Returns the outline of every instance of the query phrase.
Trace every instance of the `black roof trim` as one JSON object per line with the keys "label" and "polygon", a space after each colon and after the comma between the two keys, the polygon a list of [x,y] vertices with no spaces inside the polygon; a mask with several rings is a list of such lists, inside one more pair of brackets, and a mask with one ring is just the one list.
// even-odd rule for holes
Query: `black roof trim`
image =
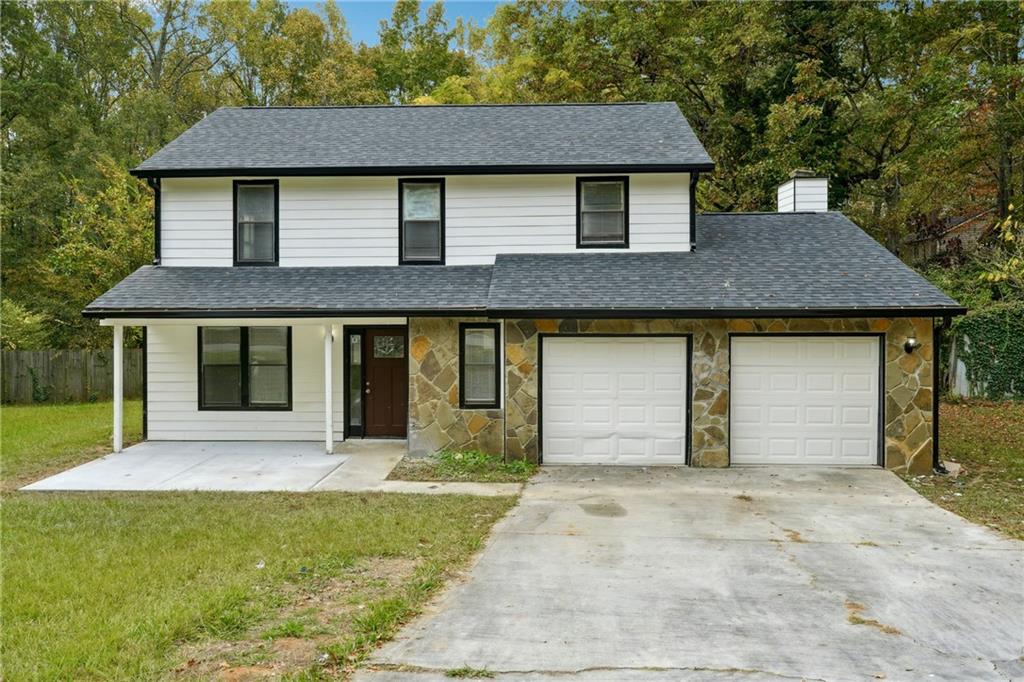
{"label": "black roof trim", "polygon": [[185,309],[181,308],[151,309],[103,309],[87,308],[82,311],[82,316],[90,318],[138,318],[175,319],[194,318],[198,319],[275,318],[354,317],[378,316],[393,317],[481,316],[486,314],[486,308],[469,308],[447,309],[442,308],[420,309],[304,309],[293,308],[285,309]]}
{"label": "black roof trim", "polygon": [[450,166],[354,167],[324,167],[320,168],[292,167],[251,169],[243,168],[167,169],[156,170],[132,169],[130,174],[139,178],[243,177],[305,177],[328,176],[369,177],[394,176],[443,175],[573,174],[582,173],[669,173],[708,172],[714,170],[714,163],[681,165],[671,164],[611,165],[506,165]]}
{"label": "black roof trim", "polygon": [[719,308],[655,309],[610,308],[600,309],[539,309],[505,310],[492,308],[488,310],[488,316],[496,318],[508,318],[525,317],[542,318],[561,317],[601,319],[634,318],[659,319],[780,318],[836,318],[859,317],[938,317],[964,315],[968,308],[957,306],[949,307],[915,308],[911,307],[817,308]]}

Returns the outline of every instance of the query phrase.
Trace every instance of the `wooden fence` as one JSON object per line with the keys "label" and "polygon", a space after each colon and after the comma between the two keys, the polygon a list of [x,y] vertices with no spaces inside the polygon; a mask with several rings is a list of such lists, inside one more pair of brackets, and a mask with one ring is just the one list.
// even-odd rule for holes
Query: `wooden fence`
{"label": "wooden fence", "polygon": [[[81,402],[111,399],[113,386],[113,350],[82,350],[2,351],[0,378],[0,398],[5,403],[28,403],[39,402],[52,403]],[[143,380],[143,357],[141,349],[124,349],[124,388],[126,398],[142,398]]]}

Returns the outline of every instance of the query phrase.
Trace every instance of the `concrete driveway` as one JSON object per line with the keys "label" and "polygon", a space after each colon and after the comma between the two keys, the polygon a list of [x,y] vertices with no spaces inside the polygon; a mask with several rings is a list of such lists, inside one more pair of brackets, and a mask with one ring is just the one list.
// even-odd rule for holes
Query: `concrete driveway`
{"label": "concrete driveway", "polygon": [[679,679],[960,680],[1024,679],[1024,543],[1010,541],[928,503],[890,473],[879,470],[742,469],[720,470],[667,469],[545,468],[526,489],[521,503],[497,528],[467,580],[455,586],[424,616],[376,653],[357,680],[444,679],[445,672],[468,665],[507,679],[544,679],[569,676],[589,680]]}

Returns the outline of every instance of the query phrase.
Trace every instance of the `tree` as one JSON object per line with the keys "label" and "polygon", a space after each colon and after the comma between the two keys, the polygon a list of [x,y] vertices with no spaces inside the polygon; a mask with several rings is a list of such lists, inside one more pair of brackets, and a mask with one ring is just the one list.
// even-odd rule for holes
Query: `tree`
{"label": "tree", "polygon": [[471,70],[473,60],[465,51],[454,46],[462,30],[461,23],[450,29],[445,18],[443,3],[439,0],[428,7],[425,18],[421,19],[419,0],[396,0],[390,21],[381,21],[378,46],[361,48],[361,55],[375,72],[378,87],[390,101],[398,103],[409,102],[428,94],[451,76],[468,76]]}

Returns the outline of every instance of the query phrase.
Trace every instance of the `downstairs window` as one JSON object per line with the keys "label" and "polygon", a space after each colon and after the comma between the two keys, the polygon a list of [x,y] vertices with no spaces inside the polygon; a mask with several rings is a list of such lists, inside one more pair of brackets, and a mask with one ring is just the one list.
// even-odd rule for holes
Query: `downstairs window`
{"label": "downstairs window", "polygon": [[461,323],[460,328],[460,365],[459,370],[460,392],[460,407],[465,408],[499,408],[500,371],[499,348],[499,325],[495,323]]}
{"label": "downstairs window", "polygon": [[199,327],[198,332],[199,354],[199,408],[207,410],[291,410],[291,327]]}

